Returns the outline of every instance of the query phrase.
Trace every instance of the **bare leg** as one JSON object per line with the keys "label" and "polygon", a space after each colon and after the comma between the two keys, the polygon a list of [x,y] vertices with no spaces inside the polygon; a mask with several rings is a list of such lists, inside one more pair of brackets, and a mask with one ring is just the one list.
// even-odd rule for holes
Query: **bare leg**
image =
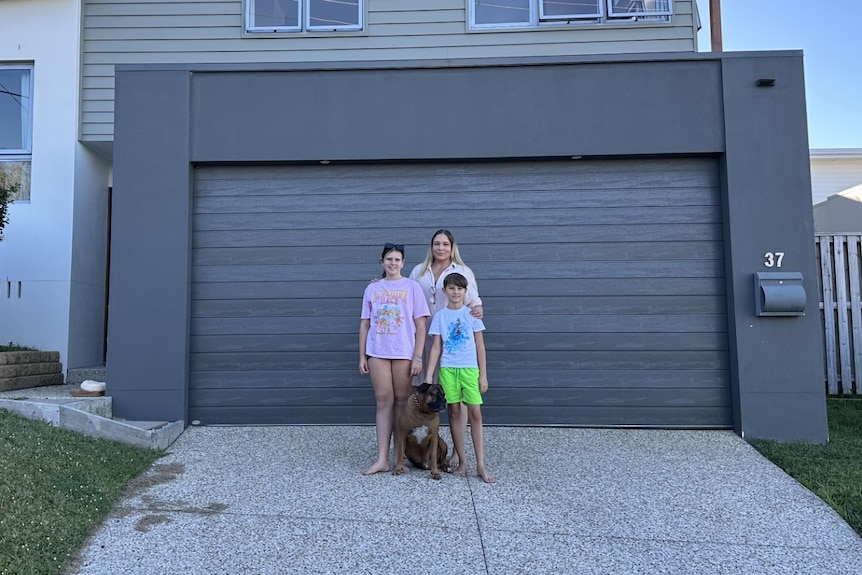
{"label": "bare leg", "polygon": [[[452,427],[456,426],[461,428],[462,437],[466,434],[466,430],[468,421],[468,409],[460,409],[460,415],[457,421],[453,420],[450,415],[450,432],[452,432]],[[456,468],[460,467],[460,457],[457,452],[450,458],[449,466],[452,468]],[[464,463],[466,464],[468,460],[464,459]],[[452,434],[454,438],[454,433],[452,433]]]}
{"label": "bare leg", "polygon": [[391,360],[391,375],[394,393],[393,427],[392,428],[396,438],[399,436],[398,422],[404,410],[406,403],[414,391],[411,381],[410,368],[411,364],[411,360]]}
{"label": "bare leg", "polygon": [[362,475],[369,475],[380,472],[389,471],[390,467],[389,460],[389,450],[390,438],[392,434],[395,396],[392,375],[391,360],[376,358],[369,358],[368,363],[376,404],[376,422],[377,460],[368,468],[363,471]]}
{"label": "bare leg", "polygon": [[[457,424],[453,426],[450,426],[454,447],[456,453],[453,459],[457,457],[460,462],[459,466],[453,469],[453,474],[459,477],[466,477],[466,457],[464,451],[464,443],[465,435],[464,428]],[[461,403],[452,403],[448,405],[448,412],[450,420],[456,422],[460,421],[461,413],[466,411],[463,407]]]}
{"label": "bare leg", "polygon": [[480,405],[468,405],[469,415],[471,423],[471,432],[477,464],[477,474],[485,483],[495,483],[495,479],[487,470],[485,466],[484,455],[484,435]]}

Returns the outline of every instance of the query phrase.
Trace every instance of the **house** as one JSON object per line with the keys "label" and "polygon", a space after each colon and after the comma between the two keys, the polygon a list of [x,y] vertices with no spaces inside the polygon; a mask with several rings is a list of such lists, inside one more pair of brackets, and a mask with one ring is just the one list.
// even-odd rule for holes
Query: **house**
{"label": "house", "polygon": [[822,357],[798,352],[820,347],[802,59],[801,52],[697,53],[697,10],[693,1],[397,0],[238,0],[216,3],[83,0],[79,140],[96,155],[111,159],[110,285],[108,324],[108,380],[116,414],[129,419],[178,419],[205,424],[352,424],[373,422],[374,408],[368,381],[355,370],[360,293],[378,270],[379,247],[388,240],[406,244],[408,267],[422,260],[433,229],[451,228],[479,282],[485,305],[492,393],[485,410],[488,424],[732,428],[745,437],[827,440]]}
{"label": "house", "polygon": [[815,232],[829,234],[862,234],[862,149],[814,149],[810,153]]}
{"label": "house", "polygon": [[0,182],[19,186],[19,195],[9,207],[9,222],[0,245],[0,343],[15,342],[61,352],[61,360],[67,368],[100,365],[104,360],[106,292],[106,233],[110,161],[91,147],[79,143],[81,4],[78,0],[10,1],[0,1]]}
{"label": "house", "polygon": [[838,149],[810,149],[810,163],[812,186],[812,200],[815,205],[822,203],[830,197],[858,185],[862,185],[862,149],[848,148]]}

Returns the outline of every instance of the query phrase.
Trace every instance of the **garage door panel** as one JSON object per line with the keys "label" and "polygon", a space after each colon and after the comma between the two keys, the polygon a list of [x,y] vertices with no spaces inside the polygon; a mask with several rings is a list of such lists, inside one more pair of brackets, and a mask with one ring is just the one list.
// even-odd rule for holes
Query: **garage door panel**
{"label": "garage door panel", "polygon": [[[225,230],[196,230],[193,234],[194,248],[279,246],[288,247],[306,246],[343,248],[346,237],[350,239],[350,246],[373,248],[379,245],[370,243],[373,238],[402,238],[410,253],[410,259],[415,261],[413,254],[424,256],[429,234],[434,231],[434,226],[410,227],[402,226],[396,221],[385,227],[365,228],[362,235],[325,229]],[[721,223],[654,224],[649,223],[632,226],[615,226],[584,224],[576,226],[499,226],[500,232],[518,238],[521,244],[561,244],[567,242],[631,242],[654,241],[659,238],[663,241],[687,241],[720,240],[722,236]],[[497,227],[494,222],[483,222],[481,226],[476,226],[476,222],[458,227],[459,240],[466,245],[499,247],[499,236],[493,232]],[[448,214],[442,213],[428,218],[452,226]]]}
{"label": "garage door panel", "polygon": [[676,407],[658,406],[647,408],[640,406],[597,406],[593,405],[581,406],[544,406],[540,409],[525,410],[522,406],[516,407],[495,406],[489,402],[483,406],[483,423],[490,426],[497,425],[521,425],[534,426],[555,425],[562,420],[573,421],[577,426],[610,427],[655,427],[664,428],[706,428],[727,429],[733,426],[732,414],[727,405],[707,405]]}
{"label": "garage door panel", "polygon": [[488,365],[492,388],[485,408],[489,424],[534,424],[730,426],[731,418],[725,287],[719,178],[715,159],[656,159],[614,161],[302,166],[204,166],[195,172],[190,373],[190,415],[206,423],[373,423],[374,413],[370,381],[355,369],[361,292],[379,272],[380,245],[389,240],[407,245],[406,273],[425,256],[429,234],[438,227],[452,228],[479,281],[488,327]]}
{"label": "garage door panel", "polygon": [[[723,259],[723,243],[719,241],[704,241],[700,237],[695,248],[688,242],[609,242],[605,244],[596,241],[578,243],[562,242],[558,242],[541,256],[555,261],[564,262],[597,260],[632,261],[659,260]],[[192,265],[283,265],[300,264],[314,261],[317,265],[353,263],[367,265],[372,246],[346,246],[337,252],[322,250],[320,246],[285,247],[198,248],[193,251]],[[537,260],[536,247],[530,244],[514,245],[502,254],[493,245],[471,247],[471,261],[506,262],[528,262]],[[424,256],[421,246],[409,247],[410,261],[416,262],[420,255]]]}
{"label": "garage door panel", "polygon": [[605,389],[616,388],[627,389],[640,387],[650,389],[662,388],[675,390],[680,389],[716,388],[727,389],[728,378],[726,370],[688,370],[675,368],[663,370],[619,369],[612,370],[602,369],[549,369],[537,370],[533,368],[527,369],[522,366],[507,368],[504,377],[497,377],[499,374],[489,370],[489,380],[493,386],[495,394],[498,389],[551,388],[569,388],[573,387]]}
{"label": "garage door panel", "polygon": [[221,318],[287,317],[341,317],[354,313],[358,318],[362,303],[357,303],[356,298],[332,298],[326,299],[311,297],[307,299],[301,299],[303,293],[284,293],[285,298],[275,299],[205,300],[194,302],[191,312],[192,317]]}
{"label": "garage door panel", "polygon": [[494,206],[496,210],[533,209],[539,206],[553,205],[562,208],[590,208],[651,207],[716,206],[716,196],[709,188],[656,188],[628,187],[609,190],[586,189],[582,190],[548,186],[551,191],[544,191],[530,183],[530,188],[520,188],[507,181],[515,189],[507,191],[497,189],[484,191],[470,189],[447,192],[439,190],[428,190],[424,193],[410,186],[415,195],[405,199],[392,198],[393,192],[375,188],[371,190],[359,190],[336,194],[319,194],[316,188],[311,187],[305,192],[313,195],[313,199],[298,195],[288,203],[283,195],[261,193],[240,207],[235,197],[199,197],[195,199],[194,208],[197,214],[268,213],[297,213],[340,210],[347,206],[356,209],[356,194],[361,192],[364,201],[371,205],[390,204],[396,208],[423,212],[439,210],[440,206],[464,201],[465,194],[469,194],[471,204]]}
{"label": "garage door panel", "polygon": [[[590,296],[596,294],[603,294],[609,297],[629,296],[633,297],[652,296],[659,294],[693,294],[723,296],[726,292],[724,284],[711,277],[704,278],[576,278],[556,279],[542,284],[543,292],[549,297],[572,296]],[[529,289],[531,279],[494,278],[492,281],[478,271],[484,272],[483,266],[471,266],[481,279],[478,281],[483,299],[489,299],[489,306],[498,297],[522,297],[525,289]]]}
{"label": "garage door panel", "polygon": [[[657,350],[727,350],[727,340],[723,335],[715,333],[663,333],[657,337],[654,333],[638,334],[628,334],[623,338],[614,333],[570,333],[566,334],[552,333],[502,333],[490,330],[485,346],[489,352],[505,352],[512,349],[523,350],[573,351],[598,350],[602,351]],[[322,351],[356,352],[358,328],[357,333],[308,335],[283,334],[275,335],[197,335],[191,343],[190,353],[282,352],[286,353]]]}
{"label": "garage door panel", "polygon": [[[686,260],[621,262],[610,262],[586,261],[562,264],[557,261],[544,261],[540,260],[531,262],[480,263],[470,267],[478,274],[479,270],[485,272],[478,281],[481,285],[489,279],[520,277],[528,278],[559,279],[586,277],[600,278],[693,277],[724,277],[724,266],[721,260]],[[335,279],[346,274],[356,277],[377,277],[379,268],[376,264],[345,264],[341,266],[320,266],[315,264],[219,266],[193,266],[193,273],[197,282],[268,281],[298,281],[313,277],[320,281]],[[372,257],[379,258],[379,252]]]}
{"label": "garage door panel", "polygon": [[[191,296],[194,302],[212,299],[276,299],[288,296],[302,297],[311,294],[324,298],[343,298],[347,294],[361,294],[370,279],[337,280],[322,282],[305,281],[287,282],[253,282],[249,281],[214,283],[200,282],[193,282],[191,288]],[[361,302],[355,305],[360,306]]]}
{"label": "garage door panel", "polygon": [[[674,208],[640,207],[636,209],[610,208],[561,209],[534,207],[525,214],[523,209],[516,213],[503,209],[474,208],[470,210],[455,211],[444,214],[451,227],[468,226],[477,220],[494,222],[497,226],[519,225],[527,216],[551,225],[578,225],[585,224],[600,225],[672,224],[696,221],[708,223],[720,223],[721,213],[719,206],[683,206]],[[331,213],[313,210],[299,212],[261,213],[201,214],[195,218],[194,231],[244,229],[257,230],[302,229],[319,228],[340,230],[349,229],[358,230],[380,228],[392,219],[392,211],[398,211],[398,223],[405,227],[427,228],[429,216],[426,212],[403,209],[396,203],[391,203],[386,210],[374,209],[369,206],[355,206],[351,211]]]}

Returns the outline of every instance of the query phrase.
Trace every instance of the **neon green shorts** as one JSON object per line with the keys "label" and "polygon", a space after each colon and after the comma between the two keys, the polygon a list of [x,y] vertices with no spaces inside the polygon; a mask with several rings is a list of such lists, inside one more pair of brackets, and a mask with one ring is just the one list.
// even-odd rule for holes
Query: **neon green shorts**
{"label": "neon green shorts", "polygon": [[446,397],[447,403],[463,403],[467,405],[481,405],[483,402],[479,387],[479,378],[480,372],[478,368],[464,368],[442,367],[439,370],[439,383],[443,387]]}

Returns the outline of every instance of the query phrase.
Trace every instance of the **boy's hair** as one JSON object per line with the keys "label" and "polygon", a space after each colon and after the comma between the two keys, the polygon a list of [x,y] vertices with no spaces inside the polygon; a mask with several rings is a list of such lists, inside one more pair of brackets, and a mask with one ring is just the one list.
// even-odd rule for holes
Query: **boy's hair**
{"label": "boy's hair", "polygon": [[443,284],[443,288],[447,287],[451,285],[462,288],[467,289],[468,285],[468,281],[465,276],[457,272],[453,272],[444,277]]}

